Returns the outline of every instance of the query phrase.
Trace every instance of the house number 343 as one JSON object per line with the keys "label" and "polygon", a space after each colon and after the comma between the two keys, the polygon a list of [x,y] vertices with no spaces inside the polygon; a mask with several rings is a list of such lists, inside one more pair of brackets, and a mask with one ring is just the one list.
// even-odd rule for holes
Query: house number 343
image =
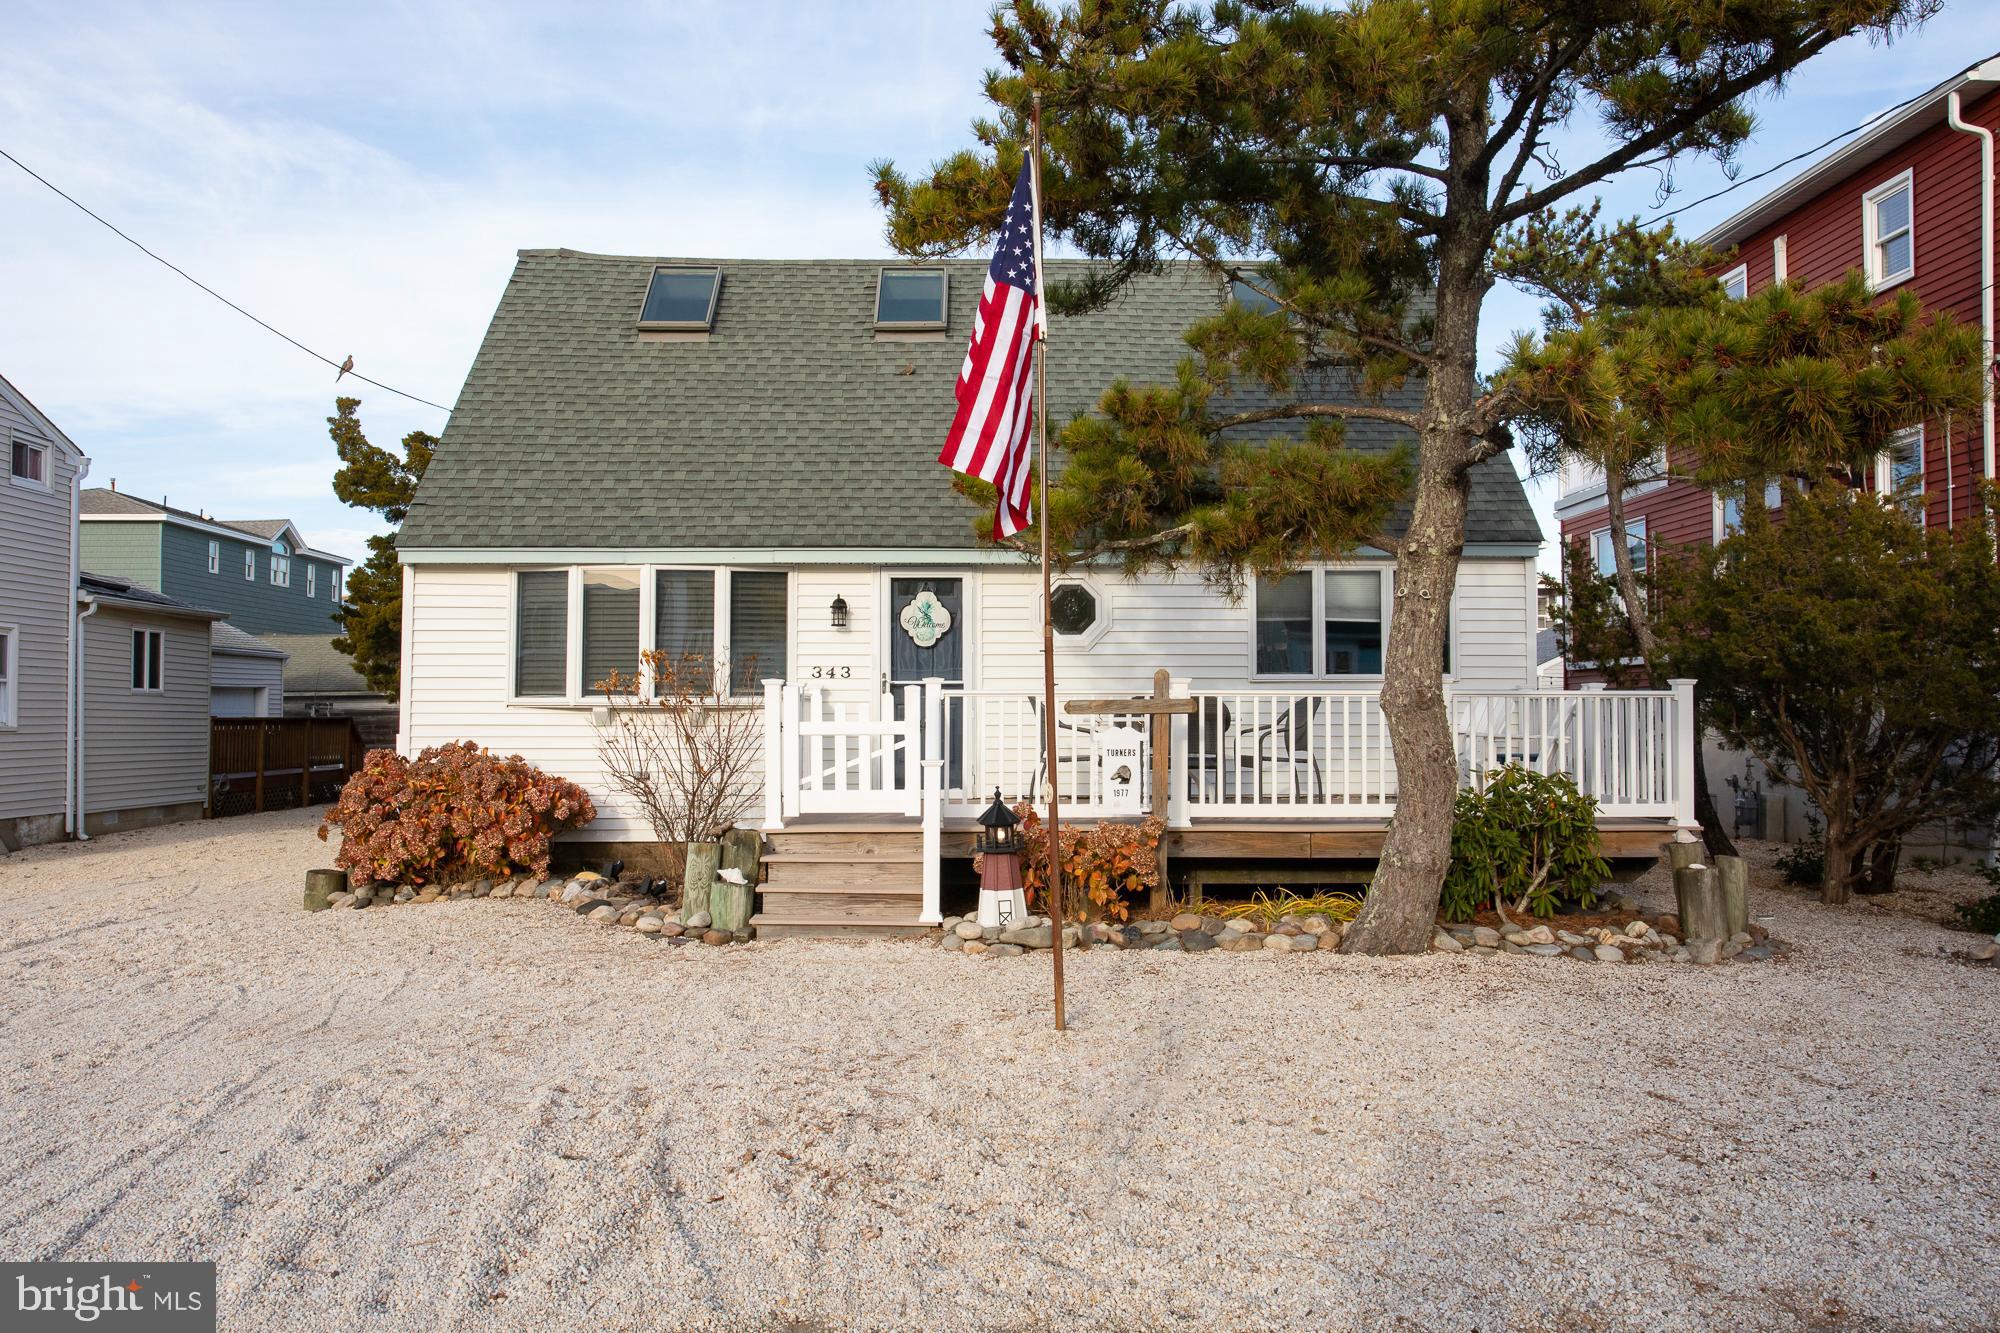
{"label": "house number 343", "polygon": [[851,679],[851,666],[812,666],[810,670],[810,678],[815,679]]}

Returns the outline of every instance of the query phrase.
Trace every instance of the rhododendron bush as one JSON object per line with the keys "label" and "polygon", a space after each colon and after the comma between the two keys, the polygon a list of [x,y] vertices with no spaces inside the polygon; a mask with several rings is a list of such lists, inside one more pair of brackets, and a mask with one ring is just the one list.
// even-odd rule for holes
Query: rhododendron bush
{"label": "rhododendron bush", "polygon": [[335,865],[370,881],[416,884],[445,882],[477,875],[504,875],[519,871],[547,874],[552,840],[558,832],[588,824],[596,813],[589,795],[576,784],[541,771],[517,756],[500,757],[469,741],[427,748],[412,762],[389,750],[370,751],[362,769],[351,777],[318,832],[323,841],[332,827],[340,827],[344,838]]}

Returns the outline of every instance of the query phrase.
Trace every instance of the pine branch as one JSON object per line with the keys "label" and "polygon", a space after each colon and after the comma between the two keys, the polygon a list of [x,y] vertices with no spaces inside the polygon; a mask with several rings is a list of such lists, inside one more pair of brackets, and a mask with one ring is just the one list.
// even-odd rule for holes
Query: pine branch
{"label": "pine branch", "polygon": [[1414,431],[1420,428],[1420,418],[1418,412],[1364,404],[1348,405],[1305,403],[1294,403],[1276,407],[1250,410],[1214,420],[1209,427],[1209,434],[1217,434],[1235,427],[1269,421],[1322,418],[1373,420],[1402,425]]}

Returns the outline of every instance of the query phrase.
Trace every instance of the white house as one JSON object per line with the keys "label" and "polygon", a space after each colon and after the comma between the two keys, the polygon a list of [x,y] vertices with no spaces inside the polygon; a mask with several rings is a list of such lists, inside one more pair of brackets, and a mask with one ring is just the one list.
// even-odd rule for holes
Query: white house
{"label": "white house", "polygon": [[[617,845],[651,837],[599,771],[594,720],[613,704],[591,687],[614,669],[634,673],[642,646],[703,651],[728,664],[745,706],[767,710],[764,824],[776,850],[762,918],[768,926],[832,927],[840,912],[777,910],[786,866],[814,818],[840,815],[910,832],[910,883],[862,894],[851,916],[875,927],[936,918],[937,862],[994,788],[1029,796],[1041,785],[1039,584],[1034,566],[977,538],[977,515],[935,461],[984,272],[980,263],[695,261],[523,250],[398,543],[405,572],[402,750],[470,738],[585,784],[602,812],[582,838]],[[1197,579],[1095,568],[1063,576],[1055,595],[1059,692],[1068,699],[1150,695],[1157,671],[1194,704],[1157,734],[1172,741],[1170,791],[1142,778],[1137,796],[1173,822],[1175,855],[1201,857],[1200,829],[1250,817],[1380,831],[1396,790],[1376,693],[1395,580],[1389,557],[1369,552],[1252,586],[1233,602]],[[1509,757],[1576,770],[1612,813],[1668,823],[1684,817],[1674,746],[1689,702],[1680,692],[1584,698],[1537,690],[1537,522],[1505,458],[1476,467],[1447,661],[1468,775]],[[1104,311],[1052,321],[1049,363],[1052,418],[1088,411],[1109,382],[1170,380],[1189,324],[1222,308],[1225,287],[1191,265],[1140,280]],[[1079,818],[1114,813],[1098,758],[1109,727],[1148,719],[1065,715],[1057,761],[1066,799]],[[1395,428],[1356,422],[1348,447],[1389,449]],[[925,760],[940,790],[926,805]]]}

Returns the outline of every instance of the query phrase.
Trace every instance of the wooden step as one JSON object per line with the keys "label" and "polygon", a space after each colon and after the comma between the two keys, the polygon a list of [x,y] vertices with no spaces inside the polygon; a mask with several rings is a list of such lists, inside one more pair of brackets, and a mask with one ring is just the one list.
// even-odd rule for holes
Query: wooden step
{"label": "wooden step", "polygon": [[921,854],[922,834],[920,829],[899,827],[892,830],[858,830],[841,827],[838,831],[803,828],[766,832],[765,837],[769,846],[768,860],[779,856],[800,855],[837,856],[859,858],[882,857],[900,858]]}
{"label": "wooden step", "polygon": [[913,912],[908,915],[883,914],[867,916],[781,915],[762,913],[752,917],[751,924],[760,940],[790,937],[863,937],[874,938],[916,936],[926,934],[931,928],[917,921]]}
{"label": "wooden step", "polygon": [[803,860],[786,857],[765,859],[767,888],[809,888],[828,883],[851,885],[884,885],[921,884],[923,875],[921,858],[818,858]]}
{"label": "wooden step", "polygon": [[766,892],[761,899],[764,913],[780,917],[809,917],[817,919],[893,917],[915,918],[921,910],[922,896],[920,888],[878,888],[842,886],[814,890]]}

